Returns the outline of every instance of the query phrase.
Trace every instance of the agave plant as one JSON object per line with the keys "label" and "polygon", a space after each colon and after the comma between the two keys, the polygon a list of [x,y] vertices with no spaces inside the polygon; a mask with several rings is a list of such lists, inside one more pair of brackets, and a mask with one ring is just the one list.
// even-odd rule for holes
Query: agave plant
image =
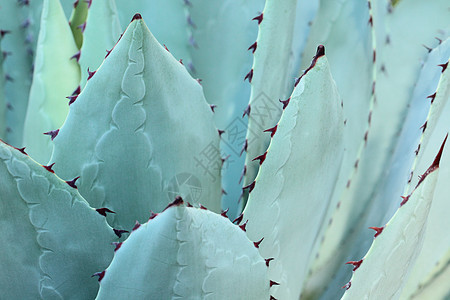
{"label": "agave plant", "polygon": [[445,0],[357,1],[248,0],[224,1],[187,0],[143,1],[38,1],[10,0],[0,4],[0,75],[0,179],[1,284],[4,299],[383,299],[449,299],[450,253],[448,202],[450,171],[447,137],[449,129],[450,72],[449,7]]}

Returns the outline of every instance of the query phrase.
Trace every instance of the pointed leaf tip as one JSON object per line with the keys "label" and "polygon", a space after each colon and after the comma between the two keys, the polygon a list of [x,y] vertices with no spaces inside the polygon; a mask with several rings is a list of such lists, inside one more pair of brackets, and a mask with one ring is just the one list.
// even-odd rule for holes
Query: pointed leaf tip
{"label": "pointed leaf tip", "polygon": [[141,14],[140,13],[136,13],[133,17],[131,21],[132,22],[136,20],[141,20],[142,18]]}
{"label": "pointed leaf tip", "polygon": [[316,59],[320,57],[325,55],[325,47],[323,45],[319,45],[317,48],[316,54],[315,57]]}
{"label": "pointed leaf tip", "polygon": [[163,211],[164,211],[171,207],[175,206],[179,206],[183,204],[184,202],[182,198],[183,197],[177,196],[176,196],[175,200],[169,204],[167,206]]}
{"label": "pointed leaf tip", "polygon": [[416,187],[420,185],[428,175],[434,171],[439,168],[439,165],[443,151],[446,141],[448,137],[448,132],[439,150],[439,151],[430,167],[427,169],[423,175],[421,175]]}

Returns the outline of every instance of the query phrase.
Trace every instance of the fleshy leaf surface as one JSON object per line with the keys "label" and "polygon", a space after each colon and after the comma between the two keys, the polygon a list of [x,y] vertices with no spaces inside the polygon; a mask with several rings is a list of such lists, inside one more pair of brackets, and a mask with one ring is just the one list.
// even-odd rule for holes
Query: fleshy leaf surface
{"label": "fleshy leaf surface", "polygon": [[406,279],[418,255],[423,244],[425,228],[430,209],[439,172],[439,164],[441,157],[447,154],[444,147],[446,139],[445,139],[434,161],[422,176],[421,180],[412,193],[404,198],[399,209],[376,237],[365,257],[360,261],[351,262],[354,266],[354,273],[350,281],[346,286],[347,290],[342,299],[399,299]]}
{"label": "fleshy leaf surface", "polygon": [[234,225],[226,218],[206,210],[181,205],[170,207],[133,231],[128,239],[117,249],[112,263],[105,271],[97,299],[241,299],[269,299],[270,282],[265,261],[259,254],[257,249],[240,228]]}
{"label": "fleshy leaf surface", "polygon": [[279,123],[257,177],[244,212],[243,221],[248,221],[247,232],[250,239],[265,238],[260,247],[261,256],[274,258],[269,267],[269,273],[272,280],[280,283],[272,293],[277,299],[299,299],[303,281],[306,275],[314,243],[327,209],[342,161],[343,153],[343,130],[344,124],[340,97],[330,72],[327,59],[321,52],[324,46],[320,46],[310,69],[302,78],[295,89]]}
{"label": "fleshy leaf surface", "polygon": [[82,92],[70,107],[69,114],[57,137],[51,163],[56,162],[55,171],[61,177],[70,179],[81,175],[78,185],[80,192],[92,206],[109,208],[117,213],[107,219],[116,228],[130,230],[136,220],[143,222],[147,219],[151,210],[159,213],[175,196],[180,195],[192,203],[200,203],[214,211],[220,211],[220,169],[222,163],[219,150],[219,136],[212,119],[212,112],[203,95],[201,87],[178,61],[156,41],[139,15],[137,14],[120,40],[98,70],[92,75]]}
{"label": "fleshy leaf surface", "polygon": [[33,77],[24,129],[23,145],[27,146],[27,152],[37,161],[41,163],[47,163],[52,153],[53,145],[51,138],[43,133],[57,129],[63,124],[69,110],[67,97],[75,90],[79,83],[80,77],[80,70],[76,61],[70,58],[78,51],[76,45],[59,0],[44,0],[43,9],[35,61]]}
{"label": "fleshy leaf surface", "polygon": [[10,299],[92,299],[98,291],[98,284],[91,276],[95,271],[108,265],[112,258],[113,252],[110,245],[116,238],[112,229],[107,224],[105,219],[89,206],[76,190],[60,179],[20,151],[9,146],[0,141],[0,243],[0,263],[2,270],[0,277],[0,285],[3,289],[1,298]]}

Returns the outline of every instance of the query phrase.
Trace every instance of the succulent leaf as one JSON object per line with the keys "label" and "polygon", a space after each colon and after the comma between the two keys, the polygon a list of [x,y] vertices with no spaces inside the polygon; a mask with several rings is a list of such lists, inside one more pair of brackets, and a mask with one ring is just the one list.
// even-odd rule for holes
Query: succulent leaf
{"label": "succulent leaf", "polygon": [[188,60],[183,60],[193,76],[202,79],[202,84],[205,97],[210,104],[216,106],[214,116],[216,127],[225,131],[222,136],[221,143],[222,156],[227,158],[222,169],[222,186],[226,193],[222,198],[222,209],[229,209],[228,216],[232,221],[242,210],[244,202],[241,198],[243,182],[240,178],[244,167],[245,155],[241,153],[245,140],[247,129],[247,118],[242,116],[245,109],[248,105],[250,90],[248,83],[243,81],[244,76],[251,69],[253,59],[252,50],[246,51],[255,42],[259,25],[251,19],[264,8],[264,0],[213,1],[192,0],[187,8],[189,13],[188,17],[192,25],[187,26],[196,46],[188,47],[192,60],[191,67]]}
{"label": "succulent leaf", "polygon": [[2,239],[2,246],[0,250],[0,263],[2,267],[0,278],[0,284],[3,288],[2,297],[9,299],[66,299],[71,298],[86,299],[93,298],[98,290],[97,282],[90,277],[95,270],[107,266],[113,254],[109,244],[115,240],[115,235],[102,216],[89,206],[76,190],[34,161],[22,152],[0,141],[0,231]]}
{"label": "succulent leaf", "polygon": [[74,1],[74,6],[70,18],[70,22],[69,22],[72,33],[78,49],[82,48],[83,42],[83,34],[86,26],[86,22],[89,8],[88,1],[84,0]]}
{"label": "succulent leaf", "polygon": [[[448,203],[448,194],[450,190],[448,183],[450,176],[450,167],[447,167],[449,163],[447,156],[442,158],[442,167],[439,176],[429,217],[426,228],[424,246],[419,255],[417,262],[414,266],[405,288],[404,296],[408,298],[415,294],[419,287],[424,282],[426,276],[430,276],[434,266],[440,262],[449,248],[450,240],[446,228],[450,227],[450,222],[446,216],[450,207]],[[420,142],[420,146],[416,160],[416,168],[413,169],[410,190],[412,185],[417,185],[421,178],[416,175],[426,170],[423,166],[430,163],[433,158],[431,153],[436,151],[439,146],[439,142],[450,130],[450,124],[448,117],[450,106],[450,70],[446,70],[441,73],[441,68],[436,65],[433,65],[441,75],[438,87],[436,90],[427,120],[427,125]],[[441,44],[447,47],[446,51],[441,50],[447,59],[450,55],[450,41],[449,39]]]}
{"label": "succulent leaf", "polygon": [[139,226],[121,246],[116,252],[111,265],[107,268],[101,281],[97,299],[127,298],[136,299],[269,299],[270,282],[265,261],[259,254],[257,249],[240,228],[232,224],[227,218],[203,209],[173,205],[146,223]]}
{"label": "succulent leaf", "polygon": [[249,104],[250,111],[248,115],[248,129],[246,139],[247,143],[246,170],[244,178],[244,186],[251,184],[254,180],[258,171],[259,163],[252,160],[265,152],[270,142],[270,136],[263,131],[276,125],[281,115],[283,107],[278,101],[287,99],[291,92],[293,79],[289,77],[293,73],[289,68],[293,66],[291,54],[294,27],[296,19],[297,0],[281,1],[267,0],[265,6],[260,24],[257,42],[258,47],[254,55],[254,62],[251,70],[246,76],[251,85],[251,92]]}
{"label": "succulent leaf", "polygon": [[7,56],[3,63],[4,71],[6,80],[5,85],[5,96],[8,108],[7,112],[6,121],[8,129],[5,140],[17,147],[21,147],[24,124],[28,100],[28,94],[30,89],[32,68],[33,51],[30,44],[26,43],[27,38],[26,31],[29,21],[26,17],[27,8],[18,4],[18,1],[2,1],[0,8],[0,29],[3,33],[1,38],[2,50],[12,54]]}
{"label": "succulent leaf", "polygon": [[159,213],[175,195],[181,195],[192,203],[200,203],[214,211],[220,212],[220,167],[219,136],[213,126],[212,113],[202,94],[201,87],[178,61],[157,42],[139,15],[136,15],[124,34],[99,69],[88,81],[87,85],[70,108],[68,117],[54,141],[55,146],[51,162],[56,162],[55,171],[59,176],[70,179],[81,175],[77,185],[81,194],[95,207],[107,207],[118,213],[107,218],[115,228],[132,229],[136,219],[140,222],[147,220],[151,209]]}
{"label": "succulent leaf", "polygon": [[342,161],[343,151],[343,121],[341,101],[329,69],[326,57],[320,55],[320,46],[311,69],[304,75],[295,89],[278,125],[277,130],[268,149],[266,158],[262,164],[244,212],[243,220],[248,221],[247,232],[250,239],[257,239],[263,236],[264,240],[259,248],[262,256],[275,258],[269,268],[270,278],[280,283],[272,294],[279,299],[298,299],[302,287],[298,283],[305,279],[312,251],[312,247],[327,209]]}
{"label": "succulent leaf", "polygon": [[86,27],[83,34],[83,44],[80,50],[80,57],[79,61],[82,72],[81,75],[81,84],[82,88],[86,84],[89,73],[87,72],[88,68],[91,70],[96,70],[100,65],[110,50],[114,47],[122,32],[115,3],[113,0],[106,0],[102,1],[93,1],[89,8],[86,23]]}
{"label": "succulent leaf", "polygon": [[63,124],[68,112],[68,108],[66,96],[70,95],[78,86],[80,78],[80,70],[77,62],[70,57],[78,51],[59,0],[44,0],[43,9],[34,67],[33,78],[29,99],[22,144],[26,146],[29,154],[37,161],[41,163],[47,163],[52,153],[53,143],[49,137],[42,134],[58,128]]}
{"label": "succulent leaf", "polygon": [[386,225],[382,233],[374,239],[373,243],[357,270],[354,271],[350,284],[346,285],[347,290],[342,299],[399,299],[403,286],[410,270],[415,261],[423,243],[426,223],[431,205],[439,171],[439,163],[442,156],[446,156],[444,145],[445,139],[433,163],[423,175],[422,180],[412,193],[405,198],[397,212]]}

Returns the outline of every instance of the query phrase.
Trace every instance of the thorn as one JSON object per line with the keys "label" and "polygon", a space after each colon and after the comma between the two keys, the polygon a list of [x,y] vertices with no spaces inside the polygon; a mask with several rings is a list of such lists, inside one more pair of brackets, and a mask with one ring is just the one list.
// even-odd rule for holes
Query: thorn
{"label": "thorn", "polygon": [[50,135],[52,142],[57,135],[58,135],[59,131],[59,129],[54,130],[43,133],[43,134],[48,135]]}
{"label": "thorn", "polygon": [[246,231],[246,226],[248,222],[248,221],[249,220],[245,221],[246,222],[241,225],[239,225],[239,228],[243,230],[245,233]]}
{"label": "thorn", "polygon": [[29,19],[26,19],[21,25],[22,28],[28,28],[30,25],[31,24]]}
{"label": "thorn", "polygon": [[434,101],[436,96],[436,91],[434,94],[427,96],[427,99],[431,99],[431,105]]}
{"label": "thorn", "polygon": [[280,285],[280,284],[274,281],[270,280],[270,287],[272,287],[274,285]]}
{"label": "thorn", "polygon": [[231,157],[231,154],[230,154],[224,158],[221,158],[221,165],[223,166],[226,161]]}
{"label": "thorn", "polygon": [[275,259],[273,258],[269,258],[265,259],[266,266],[269,267],[270,260],[271,261]]}
{"label": "thorn", "polygon": [[255,17],[251,20],[257,20],[258,21],[258,25],[262,22],[263,18],[263,13],[262,13],[256,17]]}
{"label": "thorn", "polygon": [[84,22],[84,23],[76,27],[80,29],[83,34],[86,28],[86,22]]}
{"label": "thorn", "polygon": [[241,148],[240,156],[242,156],[242,155],[244,151],[247,152],[248,144],[248,140],[246,139],[244,143],[242,150]]}
{"label": "thorn", "polygon": [[88,9],[89,9],[92,3],[92,0],[85,0],[85,3],[89,4],[88,5]]}
{"label": "thorn", "polygon": [[255,53],[257,46],[257,42],[256,41],[246,50],[252,50],[252,53]]}
{"label": "thorn", "polygon": [[427,125],[427,121],[425,121],[425,122],[420,128],[420,130],[421,128],[423,133],[426,129]]}
{"label": "thorn", "polygon": [[242,116],[243,119],[246,114],[248,117],[249,117],[251,109],[250,103],[245,110]]}
{"label": "thorn", "polygon": [[241,176],[239,180],[239,185],[242,181],[242,180],[246,173],[247,169],[246,165],[244,165],[243,172],[242,170]]}
{"label": "thorn", "polygon": [[376,237],[381,234],[384,228],[385,227],[369,227],[369,229],[372,229],[376,231],[375,235],[373,236]]}
{"label": "thorn", "polygon": [[68,106],[69,104],[69,106],[75,102],[78,96],[79,95],[70,95],[72,96],[68,96],[65,98],[69,99]]}
{"label": "thorn", "polygon": [[78,176],[73,179],[74,180],[69,181],[65,181],[67,184],[73,188],[77,189],[77,187],[75,183],[80,177],[81,176]]}
{"label": "thorn", "polygon": [[349,261],[344,264],[352,264],[354,266],[353,271],[357,270],[359,268],[363,261],[363,259],[362,259],[358,261]]}
{"label": "thorn", "polygon": [[441,39],[437,37],[434,38],[439,41],[438,42],[440,45],[442,43],[442,39]]}
{"label": "thorn", "polygon": [[92,73],[89,69],[89,66],[87,72],[88,70],[88,76],[87,80],[91,79],[94,75],[96,72],[97,71],[92,71]]}
{"label": "thorn", "polygon": [[241,223],[241,222],[243,218],[243,213],[241,213],[237,218],[232,221],[232,223],[236,223],[237,221],[237,224]]}
{"label": "thorn", "polygon": [[3,59],[6,59],[8,55],[12,55],[12,52],[7,51],[3,51],[2,53]]}
{"label": "thorn", "polygon": [[186,19],[188,25],[190,26],[194,29],[198,28],[197,27],[193,21],[192,20],[191,16],[189,14]]}
{"label": "thorn", "polygon": [[197,43],[195,40],[194,36],[191,34],[188,41],[191,46],[195,48],[198,48],[198,44]]}
{"label": "thorn", "polygon": [[78,63],[81,55],[81,50],[79,51],[70,58],[71,59],[76,59],[76,60]]}
{"label": "thorn", "polygon": [[428,52],[429,54],[432,50],[432,48],[425,46],[427,45],[422,44],[422,45]]}
{"label": "thorn", "polygon": [[181,65],[184,65],[182,59],[180,59],[179,62]]}
{"label": "thorn", "polygon": [[260,241],[254,242],[254,246],[257,248],[259,248],[259,247],[261,243],[264,239],[264,237],[259,240]]}
{"label": "thorn", "polygon": [[18,148],[14,147],[14,148],[23,154],[28,155],[25,151],[25,148],[27,147]]}
{"label": "thorn", "polygon": [[210,107],[213,113],[215,113],[215,109],[217,106],[213,104],[211,105],[210,106]]}
{"label": "thorn", "polygon": [[136,221],[134,227],[133,226],[132,232],[138,229],[141,225],[138,221]]}
{"label": "thorn", "polygon": [[121,245],[122,247],[122,242],[114,242],[111,244],[115,246],[114,252],[116,252],[119,248],[120,250]]}
{"label": "thorn", "polygon": [[400,206],[402,206],[407,203],[407,202],[409,199],[409,195],[407,196],[401,196],[402,200],[403,199],[401,203],[400,202]]}
{"label": "thorn", "polygon": [[115,212],[107,208],[99,208],[95,210],[101,215],[105,217],[108,215],[105,213],[114,213],[115,215]]}
{"label": "thorn", "polygon": [[201,84],[202,80],[203,79],[197,78],[196,80],[201,86],[202,84],[202,82]]}
{"label": "thorn", "polygon": [[79,85],[74,91],[72,94],[73,95],[79,95],[81,91],[81,86]]}
{"label": "thorn", "polygon": [[120,239],[122,235],[124,233],[129,233],[129,231],[117,229],[113,229],[114,232]]}
{"label": "thorn", "polygon": [[107,54],[105,55],[105,59],[109,56],[113,48],[111,50],[107,50],[106,48],[106,52]]}
{"label": "thorn", "polygon": [[277,130],[277,128],[278,124],[273,127],[265,130],[263,131],[265,132],[270,132],[271,134],[271,138],[273,137]]}
{"label": "thorn", "polygon": [[448,65],[448,61],[447,63],[438,65],[438,66],[442,67],[442,73],[445,71]]}
{"label": "thorn", "polygon": [[271,295],[270,296],[269,300],[277,300],[277,298],[276,298]]}
{"label": "thorn", "polygon": [[229,210],[229,208],[225,209],[227,210],[222,210],[221,215],[222,216],[226,218],[228,218],[227,213]]}
{"label": "thorn", "polygon": [[151,214],[148,220],[151,220],[155,218],[158,214],[159,213],[153,213],[155,212],[151,211]]}
{"label": "thorn", "polygon": [[226,131],[218,129],[218,133],[220,138],[221,138],[222,134]]}
{"label": "thorn", "polygon": [[163,45],[166,51],[168,51],[170,54],[170,52],[166,45],[164,43]]}
{"label": "thorn", "polygon": [[253,74],[253,67],[247,74],[244,78],[244,82],[247,78],[250,84],[252,82]]}
{"label": "thorn", "polygon": [[92,275],[91,277],[98,276],[98,282],[99,282],[104,278],[105,274],[105,270],[101,272],[98,272]]}
{"label": "thorn", "polygon": [[10,34],[12,32],[8,30],[0,30],[0,38],[3,38],[6,34]]}
{"label": "thorn", "polygon": [[53,169],[51,168],[53,167],[55,163],[52,163],[52,164],[45,166],[43,165],[44,168],[48,171],[52,173],[54,173]]}
{"label": "thorn", "polygon": [[73,3],[73,7],[74,9],[78,6],[79,0],[77,0]]}
{"label": "thorn", "polygon": [[248,193],[251,193],[255,186],[255,181],[252,182],[252,183],[242,188],[243,190],[248,189]]}
{"label": "thorn", "polygon": [[133,16],[133,17],[130,23],[134,21],[135,20],[141,20],[142,18],[141,14],[137,13]]}
{"label": "thorn", "polygon": [[173,202],[169,203],[167,206],[163,211],[164,211],[171,207],[175,206],[179,206],[183,204],[184,202],[181,196],[176,196]]}
{"label": "thorn", "polygon": [[187,207],[193,207],[193,205],[189,202],[187,202]]}
{"label": "thorn", "polygon": [[369,25],[370,23],[370,26],[373,26],[373,18],[371,14],[368,22]]}
{"label": "thorn", "polygon": [[283,101],[284,100],[279,100],[279,102],[283,104],[283,110],[286,108],[290,101],[290,96],[288,99]]}
{"label": "thorn", "polygon": [[207,210],[208,209],[201,204],[199,204],[199,208],[203,210]]}
{"label": "thorn", "polygon": [[267,151],[265,153],[253,159],[252,161],[259,160],[259,165],[263,165],[262,164],[265,160],[266,159]]}
{"label": "thorn", "polygon": [[228,194],[222,187],[221,193],[224,195],[228,195]]}
{"label": "thorn", "polygon": [[351,281],[349,282],[343,286],[341,287],[344,288],[347,290],[351,287]]}
{"label": "thorn", "polygon": [[5,74],[5,81],[14,82],[14,80],[9,74]]}

